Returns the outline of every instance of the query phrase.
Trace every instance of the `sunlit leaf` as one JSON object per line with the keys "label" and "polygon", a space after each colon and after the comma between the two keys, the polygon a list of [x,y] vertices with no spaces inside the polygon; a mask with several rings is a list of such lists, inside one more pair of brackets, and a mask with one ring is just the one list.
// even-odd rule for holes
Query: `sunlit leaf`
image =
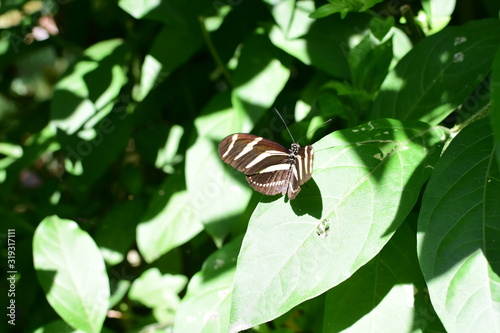
{"label": "sunlit leaf", "polygon": [[[332,133],[313,145],[315,149],[315,166],[312,180],[305,184],[295,200],[288,202],[280,198],[270,198],[258,205],[250,221],[239,256],[233,294],[231,318],[231,331],[235,332],[275,318],[299,303],[323,293],[346,279],[375,256],[387,242],[415,204],[422,186],[429,176],[441,150],[447,131],[418,122],[402,123],[398,121],[381,119],[361,126]],[[326,238],[317,229],[322,224],[330,224],[329,234]]]}
{"label": "sunlit leaf", "polygon": [[500,327],[500,204],[500,172],[496,161],[490,125],[488,119],[481,119],[466,127],[454,138],[438,163],[425,191],[419,217],[418,252],[421,267],[429,289],[430,298],[435,309],[448,332],[464,332],[495,331],[494,327]]}
{"label": "sunlit leaf", "polygon": [[422,0],[422,7],[425,11],[427,20],[426,28],[428,34],[432,34],[437,32],[444,28],[448,24],[455,9],[456,0]]}
{"label": "sunlit leaf", "polygon": [[137,19],[139,19],[147,15],[151,11],[158,7],[162,0],[139,0],[141,1],[133,0],[121,0],[117,3],[121,8]]}
{"label": "sunlit leaf", "polygon": [[417,329],[424,331],[444,331],[438,320],[429,302],[425,284],[421,273],[416,254],[414,250],[416,246],[415,232],[409,228],[408,223],[403,223],[395,234],[378,255],[355,273],[346,281],[327,292],[325,301],[324,332],[338,332],[342,331],[361,332],[375,331],[392,332],[411,332]]}
{"label": "sunlit leaf", "polygon": [[69,73],[57,83],[51,106],[51,125],[69,134],[74,134],[86,124],[88,129],[112,110],[108,106],[118,95],[122,86],[127,80],[124,72],[120,65],[124,62],[127,54],[127,47],[122,40],[115,39],[102,42],[94,45],[85,51],[85,58],[76,63]]}
{"label": "sunlit leaf", "polygon": [[54,310],[71,326],[84,331],[97,333],[101,331],[108,307],[109,292],[109,284],[103,259],[101,253],[91,237],[73,221],[61,219],[55,216],[51,216],[44,219],[35,231],[33,242],[33,257],[38,279],[46,294],[47,300]]}

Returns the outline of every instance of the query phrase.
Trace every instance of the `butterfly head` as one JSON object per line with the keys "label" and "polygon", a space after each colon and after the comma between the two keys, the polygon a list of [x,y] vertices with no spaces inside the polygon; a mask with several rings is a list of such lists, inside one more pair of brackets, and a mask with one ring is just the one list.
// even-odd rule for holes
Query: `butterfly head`
{"label": "butterfly head", "polygon": [[296,155],[298,154],[300,149],[300,145],[298,143],[294,142],[295,143],[292,143],[291,147],[290,152],[292,155]]}

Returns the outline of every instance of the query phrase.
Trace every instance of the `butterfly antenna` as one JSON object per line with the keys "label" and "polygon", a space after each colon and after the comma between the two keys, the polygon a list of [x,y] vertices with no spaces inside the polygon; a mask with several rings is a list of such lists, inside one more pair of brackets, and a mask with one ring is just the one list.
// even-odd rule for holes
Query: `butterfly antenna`
{"label": "butterfly antenna", "polygon": [[321,124],[317,126],[313,129],[310,131],[299,140],[300,141],[307,136],[312,132],[313,132],[319,128],[319,127],[323,126],[327,123],[331,121],[333,119],[329,119],[327,120]]}
{"label": "butterfly antenna", "polygon": [[293,137],[285,121],[284,120],[284,119],[275,107],[274,109],[278,115],[281,119],[285,126],[289,134],[292,139],[293,142],[296,142]]}

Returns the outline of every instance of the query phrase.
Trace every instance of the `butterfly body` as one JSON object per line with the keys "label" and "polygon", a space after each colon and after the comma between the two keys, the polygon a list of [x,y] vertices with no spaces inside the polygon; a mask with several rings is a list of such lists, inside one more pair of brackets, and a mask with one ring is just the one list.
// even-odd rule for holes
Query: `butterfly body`
{"label": "butterfly body", "polygon": [[279,193],[288,195],[289,199],[294,199],[300,191],[300,186],[312,177],[313,154],[313,146],[306,146],[302,147],[297,143],[293,143],[290,150],[275,142],[264,138],[249,134],[237,133],[228,136],[220,142],[218,151],[221,159],[225,162],[239,171],[244,173],[249,184],[256,190],[261,193],[268,195],[274,195]]}

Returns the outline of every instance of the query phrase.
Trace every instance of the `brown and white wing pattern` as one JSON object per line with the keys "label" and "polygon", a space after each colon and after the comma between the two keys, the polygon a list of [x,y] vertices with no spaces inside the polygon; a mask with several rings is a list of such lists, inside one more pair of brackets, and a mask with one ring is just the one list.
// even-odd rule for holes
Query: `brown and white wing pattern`
{"label": "brown and white wing pattern", "polygon": [[237,133],[227,137],[220,142],[218,151],[221,159],[226,163],[247,175],[247,180],[252,187],[259,192],[268,195],[274,195],[279,193],[288,194],[289,199],[294,199],[300,190],[300,186],[310,179],[312,174],[313,152],[313,146],[306,146],[302,148],[296,143],[292,144],[292,148],[288,150],[281,145],[273,141],[249,134]]}
{"label": "brown and white wing pattern", "polygon": [[220,142],[218,151],[221,159],[226,163],[247,175],[255,174],[260,172],[268,167],[281,163],[290,156],[290,152],[285,148],[276,142],[253,135],[239,133],[228,136]]}

